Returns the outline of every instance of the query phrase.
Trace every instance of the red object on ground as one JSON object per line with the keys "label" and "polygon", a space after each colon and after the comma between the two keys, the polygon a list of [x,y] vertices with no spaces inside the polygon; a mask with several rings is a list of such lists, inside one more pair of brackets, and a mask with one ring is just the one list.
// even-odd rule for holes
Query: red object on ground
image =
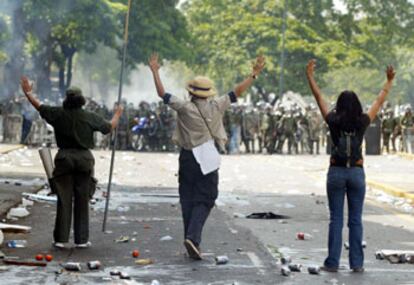
{"label": "red object on ground", "polygon": [[298,234],[297,232],[297,239],[300,240],[304,240],[305,238],[305,234],[303,232],[299,232]]}
{"label": "red object on ground", "polygon": [[45,257],[41,254],[37,254],[35,258],[37,261],[42,261],[44,258]]}
{"label": "red object on ground", "polygon": [[53,260],[53,256],[51,255],[46,255],[45,257],[46,261],[50,262],[51,261]]}
{"label": "red object on ground", "polygon": [[132,255],[134,258],[140,257],[139,256],[140,254],[138,250],[133,250]]}

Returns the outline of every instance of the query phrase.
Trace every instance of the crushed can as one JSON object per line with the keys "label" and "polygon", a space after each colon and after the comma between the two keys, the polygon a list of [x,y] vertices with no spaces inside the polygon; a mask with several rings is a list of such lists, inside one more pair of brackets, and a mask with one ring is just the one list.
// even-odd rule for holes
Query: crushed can
{"label": "crushed can", "polygon": [[99,269],[102,265],[100,261],[91,261],[87,263],[88,268],[91,270],[95,270]]}
{"label": "crushed can", "polygon": [[72,271],[81,271],[81,264],[76,262],[68,262],[62,265],[65,270]]}
{"label": "crushed can", "polygon": [[112,270],[111,272],[110,270],[110,275],[113,276],[118,276],[122,273],[118,270]]}
{"label": "crushed can", "polygon": [[119,279],[124,279],[128,280],[132,278],[126,273],[122,272],[121,272],[119,276],[121,278]]}
{"label": "crushed can", "polygon": [[282,276],[288,277],[289,275],[290,277],[291,271],[289,268],[290,267],[284,266],[281,267],[281,272]]}
{"label": "crushed can", "polygon": [[289,268],[291,272],[301,272],[302,266],[301,264],[289,264],[288,267]]}
{"label": "crushed can", "polygon": [[399,263],[407,263],[409,259],[409,258],[410,257],[405,254],[400,254],[399,257]]}
{"label": "crushed can", "polygon": [[223,265],[228,263],[229,262],[229,258],[226,256],[217,256],[216,258],[215,256],[216,265]]}
{"label": "crushed can", "polygon": [[282,256],[280,260],[283,265],[286,265],[291,263],[292,261],[291,257],[287,256]]}
{"label": "crushed can", "polygon": [[320,267],[318,266],[312,266],[308,267],[308,273],[314,275],[319,275],[320,273]]}
{"label": "crushed can", "polygon": [[385,257],[382,251],[377,251],[375,254],[377,260],[384,260],[385,258]]}

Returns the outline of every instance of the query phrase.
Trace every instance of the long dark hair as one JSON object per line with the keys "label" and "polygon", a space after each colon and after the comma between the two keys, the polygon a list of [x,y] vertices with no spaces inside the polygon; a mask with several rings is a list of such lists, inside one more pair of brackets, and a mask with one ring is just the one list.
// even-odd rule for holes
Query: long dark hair
{"label": "long dark hair", "polygon": [[63,102],[63,108],[66,109],[79,109],[84,105],[86,104],[86,100],[83,96],[81,89],[77,87],[71,87],[66,90],[66,96]]}
{"label": "long dark hair", "polygon": [[352,131],[361,129],[363,126],[362,118],[363,114],[363,109],[360,100],[355,92],[346,90],[346,91],[341,92],[337,100],[335,110],[335,115],[334,120],[338,127],[345,131]]}

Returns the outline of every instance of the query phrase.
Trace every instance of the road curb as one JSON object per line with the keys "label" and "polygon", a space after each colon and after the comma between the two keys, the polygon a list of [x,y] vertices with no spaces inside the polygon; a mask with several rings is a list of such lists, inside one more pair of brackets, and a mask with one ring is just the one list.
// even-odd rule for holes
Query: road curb
{"label": "road curb", "polygon": [[0,148],[0,154],[6,154],[13,151],[20,149],[24,147],[24,145],[20,144],[16,145],[11,145],[3,149]]}
{"label": "road curb", "polygon": [[398,152],[397,154],[399,157],[411,160],[414,160],[414,154],[411,154],[402,152]]}
{"label": "road curb", "polygon": [[405,191],[401,189],[388,185],[376,182],[371,180],[367,180],[367,185],[378,190],[380,190],[387,193],[388,194],[397,197],[408,199],[412,200],[414,203],[414,194],[408,193]]}

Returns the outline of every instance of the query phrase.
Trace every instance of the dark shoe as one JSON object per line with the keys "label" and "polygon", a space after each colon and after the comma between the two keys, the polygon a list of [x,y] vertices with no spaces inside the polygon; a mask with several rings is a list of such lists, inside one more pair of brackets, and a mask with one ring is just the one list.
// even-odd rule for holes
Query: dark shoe
{"label": "dark shoe", "polygon": [[362,267],[358,268],[352,268],[352,271],[355,273],[362,273],[366,270]]}
{"label": "dark shoe", "polygon": [[327,272],[334,273],[338,272],[338,268],[336,267],[332,267],[322,266],[320,269],[323,271]]}
{"label": "dark shoe", "polygon": [[190,258],[194,259],[195,260],[202,260],[201,254],[199,250],[194,244],[191,240],[187,239],[184,242],[184,247],[185,245],[188,254]]}

